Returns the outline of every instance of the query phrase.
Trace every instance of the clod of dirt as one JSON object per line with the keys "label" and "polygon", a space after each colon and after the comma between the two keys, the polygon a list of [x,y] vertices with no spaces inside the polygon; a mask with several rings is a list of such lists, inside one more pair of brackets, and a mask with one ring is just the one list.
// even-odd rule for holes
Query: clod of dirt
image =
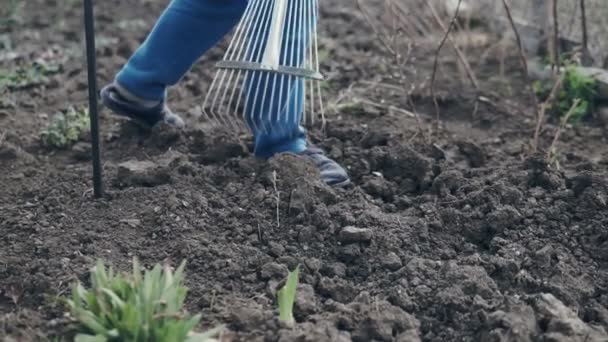
{"label": "clod of dirt", "polygon": [[452,194],[464,185],[466,181],[461,171],[455,170],[449,170],[443,172],[436,177],[433,182],[432,187],[441,197],[445,197]]}
{"label": "clod of dirt", "polygon": [[397,147],[383,148],[377,147],[372,149],[369,157],[371,166],[373,170],[381,172],[387,179],[401,183],[413,182],[413,189],[405,189],[411,191],[421,187],[422,183],[426,176],[430,173],[432,164],[430,159],[424,156],[408,146],[398,146]]}
{"label": "clod of dirt", "polygon": [[19,147],[8,142],[4,141],[0,146],[0,160],[20,160],[24,162],[31,162],[35,160],[33,156],[25,151]]}
{"label": "clod of dirt", "polygon": [[551,294],[545,293],[539,295],[534,302],[534,305],[540,321],[544,328],[543,338],[540,340],[562,342],[571,341],[575,342],[579,341],[596,342],[608,340],[608,333],[601,327],[590,326],[582,321],[577,314],[567,307],[559,300]]}
{"label": "clod of dirt", "polygon": [[457,143],[459,150],[467,159],[471,167],[482,167],[486,162],[486,154],[482,147],[475,143],[471,141],[467,140],[468,141],[458,141]]}
{"label": "clod of dirt", "polygon": [[265,264],[261,267],[259,274],[260,279],[264,280],[277,279],[281,279],[286,277],[289,271],[287,267],[284,265],[273,262]]}
{"label": "clod of dirt", "polygon": [[[259,177],[263,185],[270,191],[274,193],[278,192],[280,198],[280,202],[285,204],[290,217],[309,217],[311,213],[315,211],[319,203],[334,203],[337,201],[335,191],[323,183],[320,179],[319,171],[312,161],[300,156],[289,153],[285,153],[274,156],[270,159],[268,163],[264,165]],[[319,222],[319,229],[326,230],[328,227]]]}
{"label": "clod of dirt", "polygon": [[342,277],[346,275],[346,267],[347,266],[342,263],[327,263],[323,264],[320,270],[321,274],[328,277],[332,277],[336,276],[338,277]]}
{"label": "clod of dirt", "polygon": [[72,156],[75,160],[82,161],[87,161],[91,159],[92,147],[90,143],[86,142],[79,142],[72,146]]}
{"label": "clod of dirt", "polygon": [[565,182],[562,176],[558,174],[550,168],[542,153],[536,153],[525,160],[524,166],[528,172],[528,186],[533,187],[538,186],[548,190],[554,190],[565,186]]}
{"label": "clod of dirt", "polygon": [[339,234],[339,239],[341,243],[348,244],[364,242],[368,242],[371,241],[373,233],[371,229],[365,228],[359,228],[350,226],[342,229]]}
{"label": "clod of dirt", "polygon": [[313,286],[306,284],[300,284],[297,289],[295,305],[294,314],[298,320],[304,320],[305,317],[314,313],[316,310],[317,305],[315,299],[315,292]]}
{"label": "clod of dirt", "polygon": [[413,316],[386,301],[379,301],[371,303],[355,303],[348,305],[361,315],[362,319],[356,326],[356,330],[352,334],[352,340],[356,342],[373,341],[420,341],[418,330],[420,326],[420,322]]}
{"label": "clod of dirt", "polygon": [[160,122],[152,128],[151,133],[149,139],[153,144],[159,148],[164,148],[174,144],[180,139],[181,133],[180,135],[181,130],[175,127],[164,122]]}
{"label": "clod of dirt", "polygon": [[511,341],[532,342],[537,334],[537,327],[535,313],[531,306],[518,302],[516,303],[509,303],[504,310],[498,310],[488,315],[483,331],[479,336],[479,341]]}
{"label": "clod of dirt", "polygon": [[381,257],[381,262],[384,267],[391,271],[395,271],[401,268],[402,266],[402,262],[398,255],[394,252],[390,252],[385,256]]}
{"label": "clod of dirt", "polygon": [[393,184],[380,176],[368,176],[363,179],[362,189],[372,196],[383,199],[385,201],[390,202],[393,200],[395,193]]}
{"label": "clod of dirt", "polygon": [[340,278],[336,278],[332,279],[326,277],[322,277],[318,283],[317,288],[320,294],[329,297],[338,302],[343,303],[348,303],[353,300],[357,294],[356,292],[357,290],[351,284]]}
{"label": "clod of dirt", "polygon": [[323,320],[313,323],[309,322],[305,322],[296,326],[296,327],[289,329],[282,329],[278,335],[278,342],[290,342],[294,341],[303,342],[317,342],[321,341],[342,342],[352,342],[350,335],[346,332],[338,330],[332,323]]}
{"label": "clod of dirt", "polygon": [[171,179],[168,169],[150,161],[137,161],[133,160],[122,163],[118,165],[118,171],[114,182],[116,186],[120,187],[137,186],[152,187],[168,183]]}
{"label": "clod of dirt", "polygon": [[243,157],[248,154],[248,148],[239,137],[232,133],[219,131],[220,132],[209,132],[205,130],[197,130],[190,133],[192,138],[189,148],[192,153],[198,156],[197,160],[204,164],[220,163],[232,158]]}
{"label": "clod of dirt", "polygon": [[496,234],[500,233],[506,229],[511,229],[519,223],[523,218],[521,214],[513,207],[508,205],[497,209],[488,215],[486,219],[488,225],[490,229],[490,234]]}

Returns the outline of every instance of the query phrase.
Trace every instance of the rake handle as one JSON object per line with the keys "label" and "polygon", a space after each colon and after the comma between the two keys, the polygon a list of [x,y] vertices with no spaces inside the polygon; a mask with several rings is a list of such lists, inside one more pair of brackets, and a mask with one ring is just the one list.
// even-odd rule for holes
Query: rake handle
{"label": "rake handle", "polygon": [[287,0],[274,0],[272,11],[272,19],[262,62],[263,65],[276,69],[279,67],[281,46],[284,26],[287,12]]}
{"label": "rake handle", "polygon": [[89,108],[92,149],[93,176],[94,196],[100,199],[103,195],[102,169],[100,155],[99,132],[98,105],[96,77],[96,55],[94,27],[94,13],[92,0],[84,0],[84,17],[85,29],[86,51],[88,79],[88,90]]}

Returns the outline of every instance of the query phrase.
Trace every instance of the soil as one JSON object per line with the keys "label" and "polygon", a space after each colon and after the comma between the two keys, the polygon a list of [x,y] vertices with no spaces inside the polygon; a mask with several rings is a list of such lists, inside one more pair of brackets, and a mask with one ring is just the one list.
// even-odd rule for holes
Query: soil
{"label": "soil", "polygon": [[[80,2],[27,0],[21,23],[2,27],[2,36],[12,41],[12,50],[0,50],[0,69],[9,70],[41,60],[60,67],[58,72],[28,86],[3,90],[0,107],[0,337],[5,341],[36,341],[69,334],[69,320],[57,298],[68,293],[73,280],[87,282],[89,269],[98,257],[122,270],[129,270],[133,256],[148,266],[161,262],[173,265],[187,259],[188,310],[203,314],[200,330],[226,323],[226,340],[241,341],[608,341],[608,150],[602,125],[593,117],[574,128],[566,127],[557,146],[560,164],[546,162],[545,152],[528,153],[535,120],[516,54],[507,60],[505,77],[499,75],[496,59],[475,60],[476,50],[467,51],[481,84],[481,96],[464,80],[449,53],[436,81],[442,129],[430,139],[426,135],[436,113],[428,91],[413,91],[413,108],[400,89],[395,64],[351,0],[336,0],[322,6],[322,45],[330,57],[323,64],[328,79],[328,108],[339,99],[365,99],[365,103],[334,106],[325,128],[312,128],[311,139],[349,169],[354,185],[343,190],[322,185],[313,166],[301,158],[285,154],[264,162],[251,155],[251,139],[197,124],[198,108],[213,75],[212,61],[222,52],[221,45],[212,51],[170,92],[169,100],[191,125],[184,132],[158,126],[149,133],[102,111],[102,142],[106,197],[93,199],[87,140],[61,152],[40,147],[39,133],[54,113],[71,105],[86,105],[87,89],[82,43]],[[144,37],[167,1],[96,1],[100,85],[109,81]],[[275,295],[288,271],[301,264],[302,271],[293,330],[278,322]],[[431,75],[433,49],[414,49],[405,73],[412,84]],[[541,151],[547,149],[557,129],[550,119],[540,138]],[[421,113],[419,122],[395,107]]]}

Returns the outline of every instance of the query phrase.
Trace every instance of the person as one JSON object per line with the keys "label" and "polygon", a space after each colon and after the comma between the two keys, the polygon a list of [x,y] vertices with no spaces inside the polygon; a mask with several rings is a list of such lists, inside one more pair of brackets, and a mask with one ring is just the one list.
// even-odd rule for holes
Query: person
{"label": "person", "polygon": [[[138,123],[150,127],[162,121],[174,127],[183,128],[186,124],[179,115],[171,111],[166,102],[166,92],[168,87],[175,85],[204,53],[216,44],[237,24],[244,13],[250,0],[172,0],[164,11],[143,43],[135,52],[115,77],[113,81],[101,90],[101,102],[116,114],[125,116]],[[279,153],[293,153],[312,160],[320,171],[321,180],[331,186],[345,186],[351,182],[345,169],[335,161],[328,157],[323,150],[310,144],[307,139],[306,130],[301,126],[302,106],[294,105],[280,109],[273,105],[248,109],[260,113],[246,113],[248,117],[258,117],[267,122],[271,117],[278,117],[273,111],[293,111],[282,117],[296,118],[276,125],[270,125],[270,129],[262,131],[257,130],[248,122],[255,139],[255,156],[263,158],[268,158]],[[290,89],[277,89],[297,98],[292,103],[303,103],[304,93],[291,90],[291,85],[287,84],[282,87]],[[293,37],[284,39],[296,40],[304,37]],[[294,7],[295,0],[289,0]]]}

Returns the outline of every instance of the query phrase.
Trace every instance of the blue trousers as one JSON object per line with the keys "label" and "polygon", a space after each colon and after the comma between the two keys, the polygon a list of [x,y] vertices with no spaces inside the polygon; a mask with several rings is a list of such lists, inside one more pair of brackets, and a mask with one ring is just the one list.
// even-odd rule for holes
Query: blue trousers
{"label": "blue trousers", "polygon": [[[145,41],[134,54],[116,77],[117,82],[134,94],[148,100],[159,100],[164,98],[167,87],[176,84],[191,67],[206,51],[219,42],[239,21],[247,7],[247,0],[172,0],[159,19]],[[283,83],[283,87],[278,90],[280,82],[274,82],[273,76],[252,73],[245,83],[278,88],[273,89],[277,95],[274,101],[256,101],[252,93],[245,108],[247,108],[246,118],[255,138],[255,152],[257,156],[266,158],[281,152],[302,152],[306,147],[306,133],[301,124],[304,96],[303,87],[294,85],[297,81]],[[286,30],[283,35],[283,51],[296,44],[301,44],[309,38],[294,29],[291,33]],[[290,97],[290,101],[282,101],[283,105],[279,106],[277,99]],[[258,51],[264,47],[260,44],[249,51]],[[279,116],[287,120],[276,120]],[[294,0],[289,0],[293,7]]]}

